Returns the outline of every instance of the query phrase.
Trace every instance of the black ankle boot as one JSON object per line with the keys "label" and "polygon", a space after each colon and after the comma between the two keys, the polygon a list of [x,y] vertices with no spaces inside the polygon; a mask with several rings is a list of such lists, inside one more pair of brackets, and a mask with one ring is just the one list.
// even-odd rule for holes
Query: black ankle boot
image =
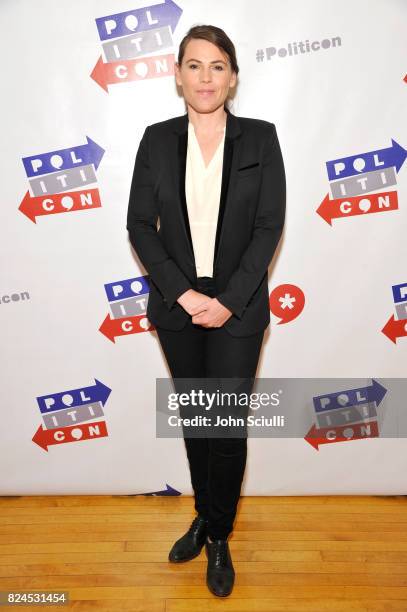
{"label": "black ankle boot", "polygon": [[189,529],[181,538],[176,541],[171,550],[168,557],[169,561],[177,563],[190,560],[199,555],[206,539],[207,525],[208,521],[199,515],[194,518],[194,519]]}
{"label": "black ankle boot", "polygon": [[228,596],[232,591],[234,583],[235,573],[229,548],[228,540],[216,539],[212,542],[206,540],[205,545],[208,559],[207,574],[207,585],[209,589],[214,595],[221,596]]}

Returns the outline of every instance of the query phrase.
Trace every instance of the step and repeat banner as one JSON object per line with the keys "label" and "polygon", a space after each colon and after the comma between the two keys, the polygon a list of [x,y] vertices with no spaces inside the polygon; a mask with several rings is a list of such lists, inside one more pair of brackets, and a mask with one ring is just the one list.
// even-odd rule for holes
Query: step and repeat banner
{"label": "step and repeat banner", "polygon": [[266,0],[166,0],[160,3],[124,0],[52,1],[4,0],[0,5],[3,82],[1,101],[2,169],[0,317],[2,330],[1,445],[0,495],[41,494],[88,494],[175,495],[192,493],[183,438],[159,436],[156,431],[156,384],[170,374],[153,325],[145,318],[149,292],[148,274],[130,246],[126,225],[128,199],[136,152],[145,126],[183,114],[186,109],[173,75],[179,44],[191,25],[210,24],[222,27],[235,44],[241,73],[231,110],[237,116],[260,118],[275,123],[286,167],[287,213],[284,233],[269,272],[271,324],[266,330],[257,377],[279,381],[276,389],[303,380],[304,398],[291,401],[289,414],[296,422],[295,435],[251,436],[242,495],[407,494],[406,388],[402,383],[407,372],[407,133],[406,114],[407,92],[407,5],[404,1]]}

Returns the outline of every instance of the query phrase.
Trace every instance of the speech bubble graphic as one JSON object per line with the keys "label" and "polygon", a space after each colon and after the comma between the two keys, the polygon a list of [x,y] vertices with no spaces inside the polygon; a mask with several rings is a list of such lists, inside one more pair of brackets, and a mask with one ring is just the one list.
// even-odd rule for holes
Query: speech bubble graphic
{"label": "speech bubble graphic", "polygon": [[305,304],[305,296],[302,290],[297,286],[293,284],[283,284],[276,287],[271,293],[269,299],[270,310],[275,316],[281,319],[277,324],[287,323],[293,320],[299,316],[303,309]]}

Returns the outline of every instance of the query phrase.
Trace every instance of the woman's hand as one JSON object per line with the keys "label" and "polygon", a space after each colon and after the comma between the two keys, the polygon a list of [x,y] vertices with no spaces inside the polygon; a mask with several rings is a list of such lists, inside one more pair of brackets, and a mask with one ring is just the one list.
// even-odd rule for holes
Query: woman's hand
{"label": "woman's hand", "polygon": [[212,300],[211,298],[193,289],[188,289],[176,300],[184,309],[188,314],[192,315],[192,311],[195,314],[204,310],[207,302]]}
{"label": "woman's hand", "polygon": [[193,289],[189,289],[180,296],[177,301],[192,317],[192,323],[200,325],[204,327],[220,327],[231,317],[233,313],[219,302],[216,298],[212,298]]}
{"label": "woman's hand", "polygon": [[226,321],[231,317],[233,313],[216,299],[216,298],[209,298],[205,304],[192,309],[190,313],[192,316],[192,323],[201,325],[210,328],[223,326]]}

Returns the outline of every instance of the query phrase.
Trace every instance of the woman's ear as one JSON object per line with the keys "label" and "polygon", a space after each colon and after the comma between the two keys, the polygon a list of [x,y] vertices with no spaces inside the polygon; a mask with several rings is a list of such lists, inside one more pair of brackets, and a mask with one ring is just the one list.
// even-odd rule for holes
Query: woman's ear
{"label": "woman's ear", "polygon": [[174,67],[174,73],[176,81],[176,83],[178,86],[182,86],[182,84],[180,74],[180,67],[178,63],[179,62],[175,62]]}

